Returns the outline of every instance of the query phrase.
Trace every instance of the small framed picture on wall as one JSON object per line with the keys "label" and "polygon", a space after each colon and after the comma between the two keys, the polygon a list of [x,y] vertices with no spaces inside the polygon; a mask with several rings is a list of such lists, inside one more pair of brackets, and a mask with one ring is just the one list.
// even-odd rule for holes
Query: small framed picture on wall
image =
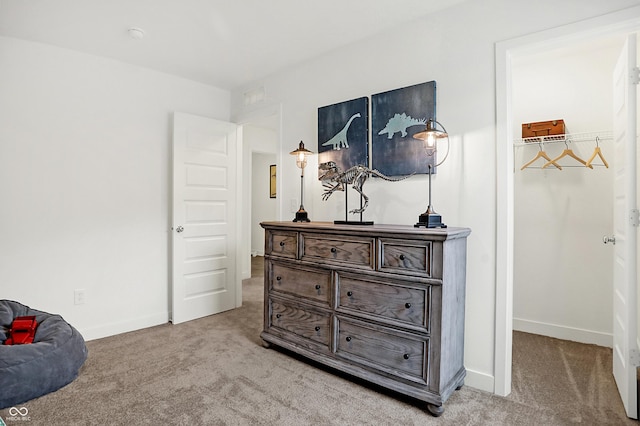
{"label": "small framed picture on wall", "polygon": [[274,165],[276,164],[270,165],[270,177],[269,194],[270,198],[276,198],[276,165]]}

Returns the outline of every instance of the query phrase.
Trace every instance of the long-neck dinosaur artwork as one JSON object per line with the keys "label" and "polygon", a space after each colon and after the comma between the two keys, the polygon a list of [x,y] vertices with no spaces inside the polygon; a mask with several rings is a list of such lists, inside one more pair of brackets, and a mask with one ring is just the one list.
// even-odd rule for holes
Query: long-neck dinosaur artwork
{"label": "long-neck dinosaur artwork", "polygon": [[335,162],[329,161],[330,162],[320,163],[318,167],[321,172],[320,179],[325,189],[321,198],[326,201],[335,191],[345,191],[347,185],[351,185],[363,198],[364,202],[361,208],[352,210],[349,213],[361,213],[367,208],[369,199],[363,192],[363,185],[370,176],[375,176],[391,182],[403,180],[413,175],[406,176],[396,179],[391,178],[374,169],[370,169],[361,165],[355,165],[342,173]]}
{"label": "long-neck dinosaur artwork", "polygon": [[352,115],[348,121],[342,129],[328,141],[322,144],[322,146],[326,146],[333,145],[333,150],[340,150],[342,146],[345,148],[349,148],[347,137],[347,132],[353,120],[362,116],[360,113],[356,113]]}

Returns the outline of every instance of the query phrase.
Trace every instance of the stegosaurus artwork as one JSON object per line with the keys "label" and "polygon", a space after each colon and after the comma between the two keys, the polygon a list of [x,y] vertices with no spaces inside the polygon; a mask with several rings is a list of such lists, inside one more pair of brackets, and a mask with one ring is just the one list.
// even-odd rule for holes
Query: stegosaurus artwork
{"label": "stegosaurus artwork", "polygon": [[384,129],[383,129],[377,134],[380,135],[387,133],[388,135],[388,139],[392,139],[395,133],[401,133],[402,138],[403,137],[407,136],[407,128],[413,126],[422,125],[426,125],[426,118],[422,119],[416,119],[410,116],[403,112],[402,114],[396,113],[387,123]]}

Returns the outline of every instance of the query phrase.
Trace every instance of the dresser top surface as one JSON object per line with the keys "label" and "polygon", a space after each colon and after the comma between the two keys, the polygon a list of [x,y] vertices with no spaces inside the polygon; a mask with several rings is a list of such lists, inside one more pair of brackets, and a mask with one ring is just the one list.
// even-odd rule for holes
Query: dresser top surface
{"label": "dresser top surface", "polygon": [[441,240],[463,238],[469,235],[471,231],[469,228],[459,227],[437,228],[418,228],[407,225],[379,224],[369,225],[335,224],[331,222],[302,222],[276,221],[274,222],[263,222],[260,224],[263,228],[277,230],[321,232],[326,233],[339,234],[344,233],[352,235],[388,236],[399,237],[425,238]]}

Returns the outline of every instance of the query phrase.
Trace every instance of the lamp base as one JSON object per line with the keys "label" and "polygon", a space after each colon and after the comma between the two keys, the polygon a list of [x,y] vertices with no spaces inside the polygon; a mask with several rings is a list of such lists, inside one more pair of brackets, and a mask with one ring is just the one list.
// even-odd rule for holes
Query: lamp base
{"label": "lamp base", "polygon": [[308,214],[305,210],[301,209],[296,212],[295,217],[293,220],[293,222],[310,222],[310,219],[308,218]]}
{"label": "lamp base", "polygon": [[447,228],[447,225],[443,224],[441,215],[434,212],[429,212],[429,211],[420,215],[418,222],[413,226],[415,227],[438,228]]}

